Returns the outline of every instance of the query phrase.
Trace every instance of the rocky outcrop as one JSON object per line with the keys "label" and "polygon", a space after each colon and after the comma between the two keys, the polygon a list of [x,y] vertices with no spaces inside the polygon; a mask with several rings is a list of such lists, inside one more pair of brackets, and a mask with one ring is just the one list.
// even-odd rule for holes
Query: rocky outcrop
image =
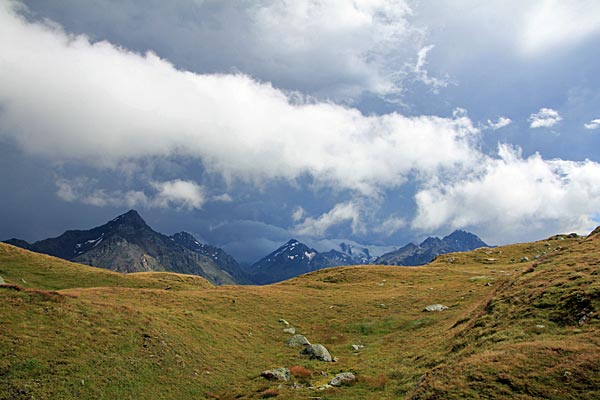
{"label": "rocky outcrop", "polygon": [[306,345],[304,349],[300,353],[304,355],[308,355],[312,359],[316,359],[320,361],[329,362],[333,362],[333,359],[328,350],[323,345],[319,344],[312,344],[310,345]]}
{"label": "rocky outcrop", "polygon": [[349,372],[344,372],[337,375],[331,380],[329,384],[332,386],[337,387],[344,385],[348,385],[353,383],[356,381],[356,377],[353,373]]}
{"label": "rocky outcrop", "polygon": [[441,304],[433,304],[425,307],[423,311],[430,312],[437,312],[442,311],[448,309],[448,307]]}
{"label": "rocky outcrop", "polygon": [[286,344],[290,347],[296,347],[307,346],[311,344],[305,336],[300,334],[296,334],[290,338]]}
{"label": "rocky outcrop", "polygon": [[266,379],[273,381],[289,381],[291,376],[290,371],[288,368],[275,368],[277,369],[267,370],[262,372],[260,375]]}

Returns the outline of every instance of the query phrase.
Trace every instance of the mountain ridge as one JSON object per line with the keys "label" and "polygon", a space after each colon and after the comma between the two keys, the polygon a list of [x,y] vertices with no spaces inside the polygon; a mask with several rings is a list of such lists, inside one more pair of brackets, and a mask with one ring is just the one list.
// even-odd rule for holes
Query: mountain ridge
{"label": "mountain ridge", "polygon": [[293,238],[268,255],[251,265],[247,271],[249,279],[255,284],[270,284],[324,268],[342,266],[374,264],[411,266],[427,264],[441,254],[471,250],[480,247],[488,247],[479,237],[466,231],[456,230],[442,239],[435,237],[428,237],[419,245],[410,243],[395,251],[387,253],[377,258],[372,257],[368,248],[357,248],[343,242],[338,246],[340,250],[334,249],[324,252],[320,252]]}
{"label": "mountain ridge", "polygon": [[[214,247],[205,247],[198,242],[197,249],[182,244],[181,234],[170,237],[153,230],[135,210],[129,210],[104,224],[87,230],[68,230],[58,237],[45,239],[32,243],[17,239],[9,239],[6,243],[41,253],[84,264],[113,270],[120,272],[133,272],[166,271],[203,276],[214,284],[231,284],[246,281],[236,261],[222,250]],[[218,262],[206,254],[210,252],[220,254],[223,261]],[[196,241],[191,234],[186,234]]]}
{"label": "mountain ridge", "polygon": [[410,243],[394,251],[383,254],[375,260],[375,264],[406,266],[415,266],[427,264],[435,259],[438,255],[456,252],[460,252],[474,250],[481,247],[490,247],[476,235],[462,230],[456,230],[443,238],[433,237],[429,237],[419,244]]}

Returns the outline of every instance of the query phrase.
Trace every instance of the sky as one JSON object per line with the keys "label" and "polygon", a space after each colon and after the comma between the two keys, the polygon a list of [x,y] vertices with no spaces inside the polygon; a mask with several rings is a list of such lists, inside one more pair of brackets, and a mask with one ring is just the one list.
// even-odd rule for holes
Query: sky
{"label": "sky", "polygon": [[57,236],[66,230],[95,227],[130,209],[137,209],[153,229],[168,234],[186,230],[202,241],[224,248],[242,262],[254,262],[293,237],[324,252],[343,241],[369,247],[374,255],[432,235],[444,236],[456,229],[469,230],[491,245],[541,239],[559,232],[587,233],[600,223],[600,61],[600,2],[560,0],[503,1],[317,0],[172,0],[0,0],[0,239],[16,237],[31,241]]}

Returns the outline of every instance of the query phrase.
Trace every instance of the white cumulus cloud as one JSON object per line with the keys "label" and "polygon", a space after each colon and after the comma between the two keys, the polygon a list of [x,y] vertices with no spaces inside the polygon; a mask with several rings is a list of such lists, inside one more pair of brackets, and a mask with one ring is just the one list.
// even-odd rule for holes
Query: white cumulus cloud
{"label": "white cumulus cloud", "polygon": [[104,167],[151,157],[182,156],[199,160],[209,172],[220,174],[227,179],[254,182],[276,179],[294,180],[307,175],[313,177],[316,183],[373,195],[383,188],[401,185],[413,171],[432,175],[441,170],[472,162],[478,153],[473,144],[479,132],[463,114],[452,118],[429,116],[407,117],[397,113],[378,116],[365,116],[356,109],[328,103],[305,100],[241,74],[199,74],[178,70],[171,64],[152,53],[136,54],[103,41],[93,43],[85,36],[70,35],[53,25],[29,22],[14,11],[12,2],[2,1],[0,5],[0,37],[2,41],[0,56],[0,137],[10,138],[25,151],[58,160],[71,160]]}
{"label": "white cumulus cloud", "polygon": [[359,204],[352,201],[342,203],[338,203],[329,211],[316,218],[309,217],[305,218],[303,222],[296,225],[294,230],[297,234],[315,237],[323,236],[330,227],[343,223],[350,222],[353,232],[355,233],[364,231],[364,227],[361,221],[361,212]]}
{"label": "white cumulus cloud", "polygon": [[600,119],[594,119],[588,123],[584,124],[584,128],[590,130],[594,130],[600,128]]}
{"label": "white cumulus cloud", "polygon": [[542,108],[536,113],[531,114],[528,120],[530,123],[530,128],[548,128],[552,127],[562,120],[562,118],[557,111],[549,108]]}
{"label": "white cumulus cloud", "polygon": [[197,209],[201,208],[205,201],[205,196],[202,187],[194,182],[177,179],[176,180],[161,182],[152,182],[152,185],[157,192],[157,193],[152,200],[152,203],[159,207],[168,207],[172,206],[185,209]]}
{"label": "white cumulus cloud", "polygon": [[495,123],[494,121],[488,119],[487,122],[487,127],[488,127],[493,130],[497,130],[505,127],[511,124],[512,122],[511,118],[500,116]]}
{"label": "white cumulus cloud", "polygon": [[60,179],[56,182],[57,188],[57,195],[62,199],[69,202],[77,202],[102,207],[107,206],[120,207],[125,206],[130,208],[137,207],[156,208],[197,209],[201,208],[205,201],[203,188],[197,184],[190,181],[176,180],[160,182],[150,182],[153,189],[150,193],[140,190],[109,190],[95,187],[96,181],[86,178],[77,178],[72,180]]}
{"label": "white cumulus cloud", "polygon": [[584,232],[594,226],[593,219],[600,208],[600,164],[592,161],[579,162],[559,160],[544,160],[538,153],[523,159],[519,149],[504,145],[499,145],[499,158],[487,158],[483,160],[480,168],[465,176],[457,178],[450,182],[435,184],[416,193],[418,212],[411,225],[415,228],[430,231],[447,225],[455,228],[474,227],[494,238],[525,238],[540,231],[546,233],[550,226],[562,230],[573,230]]}

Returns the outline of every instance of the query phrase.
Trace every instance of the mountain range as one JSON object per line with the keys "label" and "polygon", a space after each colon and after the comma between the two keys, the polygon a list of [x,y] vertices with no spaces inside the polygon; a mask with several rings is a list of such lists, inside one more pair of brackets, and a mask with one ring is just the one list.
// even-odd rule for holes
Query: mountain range
{"label": "mountain range", "polygon": [[88,230],[69,230],[58,237],[46,239],[32,243],[13,238],[4,242],[26,249],[80,263],[121,272],[162,271],[199,275],[216,284],[269,284],[328,267],[372,264],[414,266],[429,263],[438,255],[453,252],[469,251],[487,245],[474,234],[457,230],[444,238],[430,237],[418,245],[412,243],[376,258],[371,255],[369,249],[341,242],[336,249],[320,252],[295,239],[290,240],[273,252],[246,268],[242,268],[233,257],[220,248],[201,243],[191,233],[181,232],[169,236],[153,231],[135,210],[130,210],[105,224]]}
{"label": "mountain range", "polygon": [[424,265],[434,260],[438,255],[456,252],[461,252],[474,250],[478,248],[489,246],[474,234],[460,230],[457,230],[441,239],[436,237],[429,237],[419,244],[410,243],[394,251],[382,255],[375,260],[375,264],[388,265],[413,266]]}
{"label": "mountain range", "polygon": [[216,284],[248,283],[236,260],[220,249],[210,246],[200,244],[190,233],[182,232],[169,237],[151,229],[135,210],[130,210],[105,224],[88,230],[69,230],[57,237],[31,243],[18,239],[8,239],[5,243],[87,265],[109,269],[120,272],[167,271],[201,276]]}

